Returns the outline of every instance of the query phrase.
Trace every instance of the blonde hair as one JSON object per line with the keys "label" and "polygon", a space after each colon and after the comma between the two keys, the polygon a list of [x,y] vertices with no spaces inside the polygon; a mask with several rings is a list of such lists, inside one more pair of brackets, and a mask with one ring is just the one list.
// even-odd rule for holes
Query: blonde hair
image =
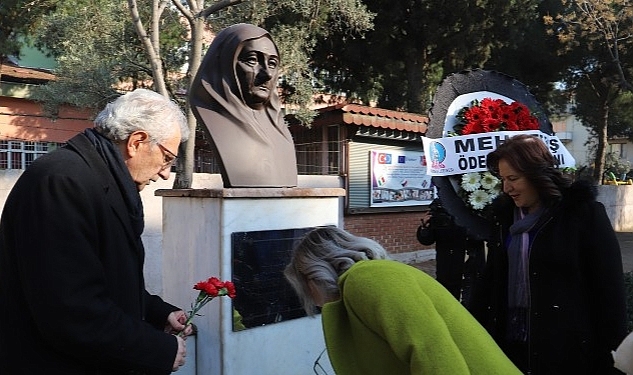
{"label": "blonde hair", "polygon": [[333,226],[317,228],[306,234],[294,249],[290,262],[285,269],[284,274],[296,292],[307,314],[313,315],[316,307],[310,292],[308,281],[312,281],[328,299],[339,299],[338,278],[346,271],[357,262],[363,260],[388,259],[388,253],[379,243],[371,239],[357,236]]}

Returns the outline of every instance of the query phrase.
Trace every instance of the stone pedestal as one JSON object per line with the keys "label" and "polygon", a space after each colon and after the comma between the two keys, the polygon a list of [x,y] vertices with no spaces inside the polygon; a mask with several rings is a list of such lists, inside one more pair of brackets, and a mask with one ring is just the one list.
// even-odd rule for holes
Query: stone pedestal
{"label": "stone pedestal", "polygon": [[[187,310],[198,293],[191,288],[196,282],[215,276],[223,280],[233,279],[231,233],[302,228],[340,224],[339,198],[345,194],[344,188],[244,188],[240,189],[209,189],[157,190],[156,195],[163,197],[163,278],[165,299]],[[233,318],[232,301],[226,296],[212,301],[201,310],[202,316],[195,317],[194,322],[198,328],[196,339],[196,373],[200,375],[233,375],[256,374],[294,375],[312,373],[313,363],[325,347],[322,333],[320,315],[315,318],[306,317],[255,327],[240,331],[233,331]]]}

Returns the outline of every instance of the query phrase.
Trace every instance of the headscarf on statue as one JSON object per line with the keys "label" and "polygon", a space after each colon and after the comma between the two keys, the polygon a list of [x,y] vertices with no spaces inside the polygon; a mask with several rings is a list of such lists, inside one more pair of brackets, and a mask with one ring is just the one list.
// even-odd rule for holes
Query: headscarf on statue
{"label": "headscarf on statue", "polygon": [[224,187],[281,187],[296,186],[297,176],[296,158],[292,136],[284,120],[276,87],[278,73],[274,73],[270,81],[274,82],[275,89],[271,91],[263,109],[254,109],[248,106],[236,70],[237,60],[244,43],[264,38],[273,39],[267,31],[257,26],[242,23],[225,28],[217,34],[205,56],[192,85],[189,98],[192,110],[199,122],[204,124],[221,161]]}

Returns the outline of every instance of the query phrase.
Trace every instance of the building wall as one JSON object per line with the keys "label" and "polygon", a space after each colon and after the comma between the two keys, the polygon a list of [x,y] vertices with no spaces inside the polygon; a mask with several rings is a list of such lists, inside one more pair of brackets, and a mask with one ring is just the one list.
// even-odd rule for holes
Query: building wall
{"label": "building wall", "polygon": [[569,116],[557,121],[553,121],[553,130],[561,139],[567,149],[575,159],[577,168],[578,167],[589,165],[594,161],[589,159],[591,155],[587,147],[588,136],[589,134],[588,129],[579,122],[575,116]]}
{"label": "building wall", "polygon": [[63,143],[85,129],[93,126],[90,112],[77,110],[71,107],[63,106],[60,110],[57,117],[53,119],[46,116],[40,104],[28,99],[3,96],[0,102],[0,139],[33,141],[38,142],[54,142]]}
{"label": "building wall", "polygon": [[370,213],[344,216],[344,228],[355,235],[372,238],[383,245],[389,252],[394,254],[415,251],[426,248],[417,241],[416,234],[416,230],[420,223],[421,212],[401,212],[397,213]]}
{"label": "building wall", "polygon": [[[553,123],[553,128],[555,132],[561,139],[564,142],[565,146],[575,159],[577,167],[590,166],[594,164],[593,156],[587,144],[590,142],[589,131],[575,116],[571,115]],[[619,155],[622,159],[629,161],[633,166],[633,142],[623,139],[611,139],[607,148],[607,152],[614,152]]]}

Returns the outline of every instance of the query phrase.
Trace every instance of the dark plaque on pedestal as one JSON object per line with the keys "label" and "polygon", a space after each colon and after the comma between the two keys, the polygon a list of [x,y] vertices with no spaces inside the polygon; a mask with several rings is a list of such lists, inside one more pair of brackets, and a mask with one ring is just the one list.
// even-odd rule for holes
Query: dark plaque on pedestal
{"label": "dark plaque on pedestal", "polygon": [[237,296],[233,301],[233,305],[235,317],[233,327],[234,331],[246,328],[250,328],[297,318],[305,316],[305,312],[291,286],[285,278],[283,274],[284,269],[289,262],[293,248],[303,236],[313,228],[299,228],[295,229],[272,230],[243,232],[235,232],[231,234],[232,254],[232,279],[236,287]]}

